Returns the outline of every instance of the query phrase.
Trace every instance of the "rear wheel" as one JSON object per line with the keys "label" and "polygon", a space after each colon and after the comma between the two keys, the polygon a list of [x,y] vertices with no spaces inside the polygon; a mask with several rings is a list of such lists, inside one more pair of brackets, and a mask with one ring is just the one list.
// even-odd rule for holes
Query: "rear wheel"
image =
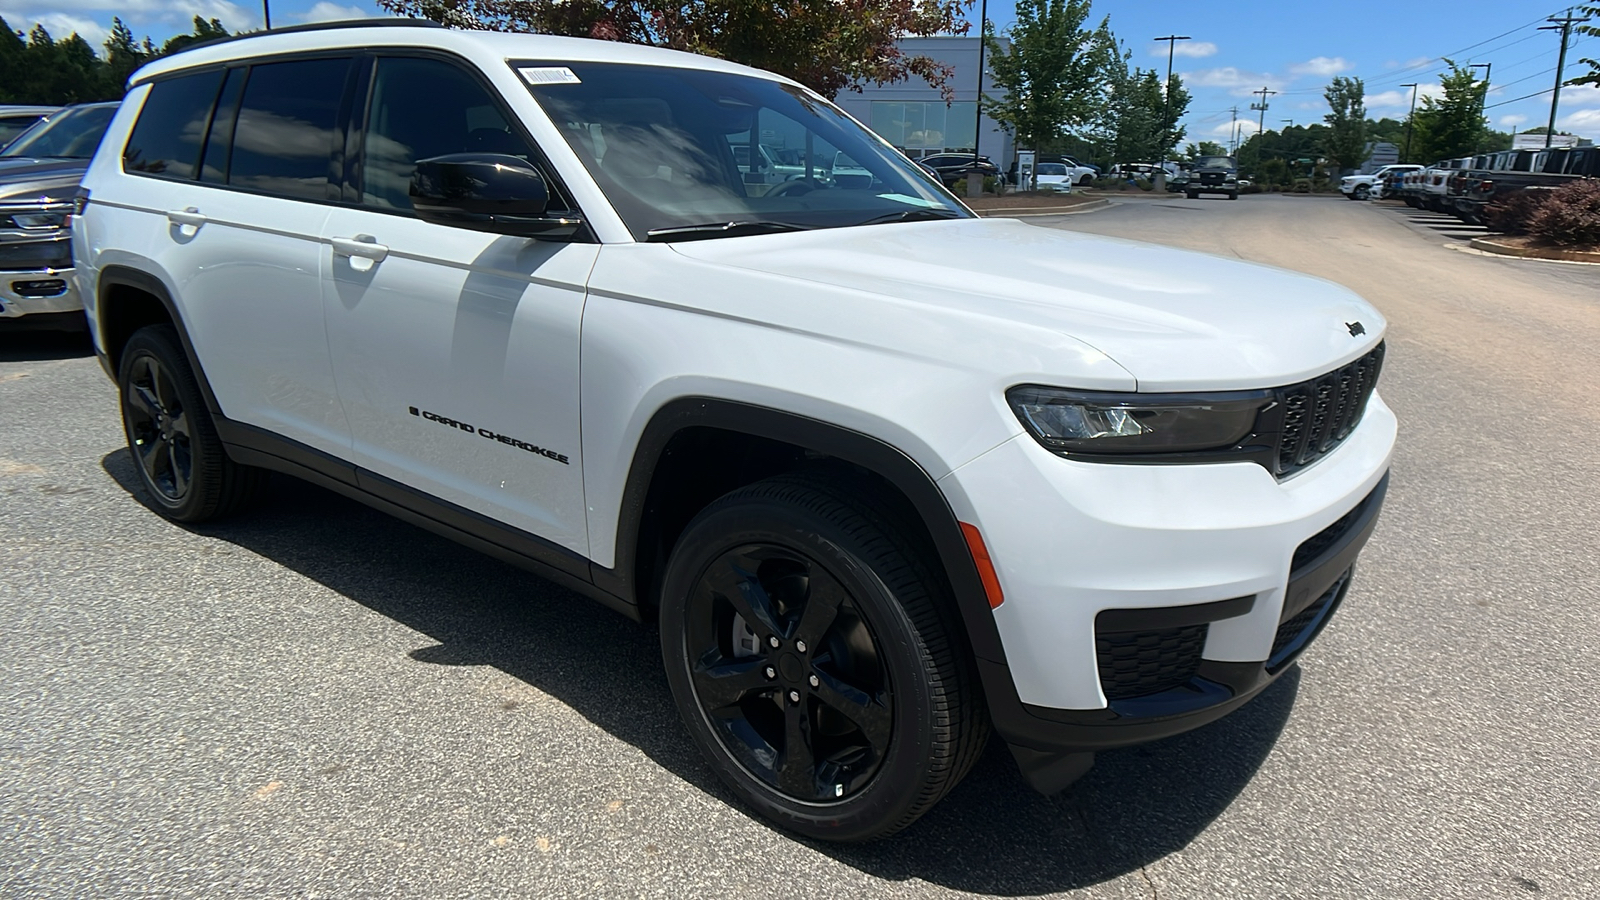
{"label": "rear wheel", "polygon": [[257,495],[265,482],[265,471],[237,464],[229,459],[208,412],[196,378],[181,347],[177,333],[170,325],[141,328],[129,339],[123,351],[118,379],[126,440],[142,483],[158,511],[168,518],[185,522],[199,522],[226,515],[241,508]]}
{"label": "rear wheel", "polygon": [[1187,191],[1185,194],[1187,199],[1191,200],[1195,200],[1199,199],[1199,193],[1192,191]]}
{"label": "rear wheel", "polygon": [[1233,191],[1228,194],[1228,199],[1231,201],[1235,201],[1239,199],[1239,194],[1237,191]]}
{"label": "rear wheel", "polygon": [[822,482],[785,478],[759,483],[728,494],[697,515],[673,550],[663,589],[660,620],[663,657],[674,698],[691,735],[720,778],[759,813],[787,828],[820,839],[858,841],[887,836],[910,824],[947,793],[976,761],[988,732],[974,677],[932,568],[873,510]]}

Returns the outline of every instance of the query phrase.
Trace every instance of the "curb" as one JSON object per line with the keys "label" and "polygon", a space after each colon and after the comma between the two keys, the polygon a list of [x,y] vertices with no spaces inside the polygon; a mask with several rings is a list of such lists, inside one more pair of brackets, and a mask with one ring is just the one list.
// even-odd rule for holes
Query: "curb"
{"label": "curb", "polygon": [[1085,203],[1064,207],[1026,207],[1005,209],[973,210],[981,217],[1031,217],[1065,215],[1094,211],[1111,206],[1110,200],[1102,198]]}
{"label": "curb", "polygon": [[1535,247],[1531,248],[1519,248],[1495,242],[1487,238],[1473,238],[1470,242],[1470,247],[1489,253],[1511,257],[1576,262],[1600,263],[1600,252],[1556,249]]}

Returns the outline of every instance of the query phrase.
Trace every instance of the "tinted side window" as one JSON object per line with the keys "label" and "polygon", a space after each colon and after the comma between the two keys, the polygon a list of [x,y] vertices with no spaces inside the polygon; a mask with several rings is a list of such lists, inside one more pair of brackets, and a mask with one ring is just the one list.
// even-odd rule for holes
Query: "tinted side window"
{"label": "tinted side window", "polygon": [[246,73],[245,69],[230,69],[228,73],[215,107],[201,162],[200,177],[203,182],[224,185],[227,181],[229,151],[231,147],[240,98]]}
{"label": "tinted side window", "polygon": [[368,206],[410,210],[409,184],[416,160],[447,154],[470,152],[507,154],[534,162],[533,150],[512,128],[488,92],[473,77],[455,66],[439,60],[411,58],[379,58],[367,118],[363,161],[359,175],[360,202]]}
{"label": "tinted side window", "polygon": [[333,165],[337,120],[349,64],[349,59],[319,59],[255,65],[249,71],[234,131],[227,184],[265,192],[288,198],[319,200],[331,199],[330,171]]}
{"label": "tinted side window", "polygon": [[194,179],[211,109],[223,75],[219,70],[160,81],[152,86],[123,154],[124,170],[182,179]]}

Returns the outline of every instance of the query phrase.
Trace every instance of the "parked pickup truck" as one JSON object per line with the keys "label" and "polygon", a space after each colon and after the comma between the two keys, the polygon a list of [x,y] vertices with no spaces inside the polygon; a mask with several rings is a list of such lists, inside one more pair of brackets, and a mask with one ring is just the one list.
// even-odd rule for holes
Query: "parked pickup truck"
{"label": "parked pickup truck", "polygon": [[1370,175],[1357,175],[1347,176],[1341,179],[1340,190],[1349,200],[1367,200],[1381,194],[1383,187],[1387,185],[1391,177],[1398,177],[1407,172],[1420,171],[1423,167],[1416,165],[1387,165]]}
{"label": "parked pickup truck", "polygon": [[1600,147],[1574,147],[1543,150],[1509,150],[1474,158],[1473,165],[1451,180],[1450,199],[1456,216],[1471,224],[1481,224],[1483,209],[1495,199],[1532,187],[1559,187],[1576,179],[1600,177]]}
{"label": "parked pickup truck", "polygon": [[1452,211],[1448,194],[1450,179],[1456,172],[1470,167],[1474,161],[1472,157],[1441,160],[1422,170],[1404,175],[1401,189],[1396,196],[1414,208],[1431,210],[1436,212],[1447,213]]}

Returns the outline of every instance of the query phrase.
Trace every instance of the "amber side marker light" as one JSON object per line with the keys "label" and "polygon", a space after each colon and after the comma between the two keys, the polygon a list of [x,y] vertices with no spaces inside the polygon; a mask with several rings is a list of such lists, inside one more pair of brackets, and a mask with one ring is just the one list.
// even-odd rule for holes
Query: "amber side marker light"
{"label": "amber side marker light", "polygon": [[991,608],[996,608],[1004,602],[1003,593],[991,558],[979,530],[973,525],[961,521],[960,526],[976,566]]}

